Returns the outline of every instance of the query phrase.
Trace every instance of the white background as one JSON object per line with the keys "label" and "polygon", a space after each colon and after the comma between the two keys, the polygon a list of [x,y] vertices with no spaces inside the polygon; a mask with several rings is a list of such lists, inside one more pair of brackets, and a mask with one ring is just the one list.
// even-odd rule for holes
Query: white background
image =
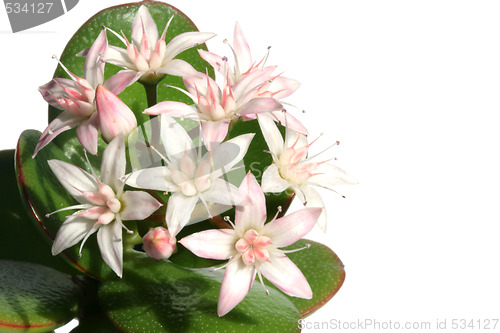
{"label": "white background", "polygon": [[[323,131],[325,135],[311,148],[314,153],[337,139],[342,144],[324,154],[325,158],[338,157],[337,163],[356,177],[361,184],[339,190],[348,197],[344,200],[332,193],[324,193],[330,216],[327,234],[315,230],[310,237],[331,246],[344,262],[347,274],[345,284],[330,302],[307,320],[311,333],[314,322],[335,320],[352,321],[370,319],[382,322],[432,322],[447,320],[448,329],[453,319],[484,319],[500,317],[500,226],[500,135],[498,115],[500,108],[500,4],[496,1],[362,1],[302,2],[258,0],[246,1],[170,1],[191,18],[200,30],[217,32],[219,37],[208,43],[210,49],[230,55],[222,40],[231,39],[234,22],[239,19],[256,58],[261,58],[268,45],[272,46],[268,64],[276,64],[286,75],[302,82],[302,87],[287,100],[307,110],[300,117],[309,129],[313,138]],[[51,54],[60,55],[66,43],[81,24],[96,12],[119,1],[98,2],[82,0],[73,10],[56,20],[20,33],[11,34],[5,11],[0,9],[0,33],[1,95],[0,149],[14,148],[19,134],[27,128],[42,130],[46,127],[46,105],[37,90],[38,86],[49,81],[56,66]],[[329,331],[363,331],[335,329],[331,326]]]}

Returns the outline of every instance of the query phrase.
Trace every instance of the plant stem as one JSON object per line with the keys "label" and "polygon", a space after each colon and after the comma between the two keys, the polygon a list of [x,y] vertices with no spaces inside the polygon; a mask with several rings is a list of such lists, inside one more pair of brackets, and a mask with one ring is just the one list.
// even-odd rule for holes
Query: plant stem
{"label": "plant stem", "polygon": [[146,93],[147,101],[148,108],[153,106],[157,104],[157,89],[158,85],[156,84],[151,84],[143,83]]}

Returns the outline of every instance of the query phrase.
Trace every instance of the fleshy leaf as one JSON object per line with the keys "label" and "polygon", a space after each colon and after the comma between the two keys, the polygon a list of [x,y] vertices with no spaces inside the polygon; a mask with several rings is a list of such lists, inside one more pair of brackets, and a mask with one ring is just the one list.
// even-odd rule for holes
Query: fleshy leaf
{"label": "fleshy leaf", "polygon": [[[46,217],[47,214],[62,208],[78,204],[61,185],[47,163],[51,159],[56,159],[73,163],[78,166],[91,172],[85,164],[81,150],[79,155],[76,150],[72,151],[69,160],[64,150],[54,143],[41,150],[34,160],[31,155],[40,135],[39,131],[29,130],[22,133],[18,143],[16,154],[16,170],[22,197],[28,209],[29,214],[36,224],[43,232],[51,246],[58,230],[67,216],[71,215],[72,211],[65,211]],[[81,259],[78,255],[78,246],[74,246],[62,252],[61,256],[77,269],[89,275],[100,279],[113,276],[111,269],[102,260],[95,236],[91,236],[83,248]],[[98,164],[92,168],[98,172]]]}
{"label": "fleshy leaf", "polygon": [[344,265],[333,251],[329,248],[322,244],[309,240],[303,239],[285,249],[294,249],[303,247],[310,243],[310,248],[287,254],[287,255],[297,266],[302,272],[306,278],[313,292],[313,298],[309,300],[292,297],[287,296],[299,311],[302,317],[306,317],[314,312],[329,301],[337,292],[343,284],[345,277]]}
{"label": "fleshy leaf", "polygon": [[14,150],[0,151],[0,174],[2,178],[2,190],[0,193],[0,259],[11,260],[24,261],[41,264],[54,268],[65,273],[74,274],[78,272],[59,257],[55,257],[51,255],[50,246],[43,238],[42,234],[38,230],[31,220],[19,194],[19,190],[14,167]]}
{"label": "fleshy leaf", "polygon": [[217,302],[223,271],[211,272],[207,269],[190,269],[182,268],[168,261],[159,261],[137,254],[137,259],[126,261],[124,268],[124,278],[120,280],[112,280],[104,282],[99,291],[99,297],[109,318],[120,330],[132,333],[163,332],[292,332],[299,331],[297,324],[300,315],[290,301],[280,292],[271,289],[268,297],[260,284],[256,282],[246,297],[236,308],[223,317],[217,316]]}
{"label": "fleshy leaf", "polygon": [[48,332],[68,322],[76,315],[77,305],[82,296],[81,290],[71,277],[48,267],[30,263],[5,260],[0,260],[0,332]]}

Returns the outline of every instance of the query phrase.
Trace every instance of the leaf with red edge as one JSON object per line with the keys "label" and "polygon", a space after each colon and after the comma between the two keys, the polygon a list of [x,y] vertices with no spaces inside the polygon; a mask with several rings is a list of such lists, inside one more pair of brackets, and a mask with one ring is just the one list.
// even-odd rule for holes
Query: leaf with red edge
{"label": "leaf with red edge", "polygon": [[290,297],[289,298],[301,314],[302,318],[308,316],[326,304],[338,291],[344,282],[345,276],[344,266],[336,254],[331,249],[324,245],[310,240],[302,239],[286,249],[295,249],[303,247],[309,244],[311,248],[287,254],[287,255],[297,266],[302,272],[310,285],[313,292],[313,298],[309,300],[300,298]]}
{"label": "leaf with red edge", "polygon": [[82,291],[78,285],[70,276],[48,267],[30,263],[5,260],[0,260],[0,332],[48,332],[67,323],[76,315],[78,304],[82,298]]}

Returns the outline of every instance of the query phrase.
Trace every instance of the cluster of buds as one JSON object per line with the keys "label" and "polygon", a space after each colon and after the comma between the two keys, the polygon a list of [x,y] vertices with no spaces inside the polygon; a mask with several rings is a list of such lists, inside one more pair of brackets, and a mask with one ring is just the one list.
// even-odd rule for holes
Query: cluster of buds
{"label": "cluster of buds", "polygon": [[[167,44],[165,39],[172,17],[159,38],[157,27],[146,6],[141,5],[132,24],[130,41],[106,26],[91,47],[78,55],[85,56],[83,79],[74,75],[62,65],[71,79],[56,78],[39,88],[43,98],[51,105],[63,111],[44,131],[34,151],[33,157],[60,133],[76,127],[76,135],[86,151],[96,155],[99,132],[107,145],[102,155],[100,175],[89,166],[91,173],[68,163],[56,160],[47,161],[60,182],[79,204],[61,209],[77,211],[65,219],[53,243],[53,255],[81,242],[80,248],[95,231],[103,260],[121,277],[123,273],[123,229],[130,233],[123,221],[148,219],[161,206],[166,206],[164,224],[146,233],[142,238],[143,248],[147,255],[158,260],[167,259],[175,253],[178,234],[186,225],[217,216],[235,206],[234,222],[225,218],[231,228],[206,230],[183,237],[178,242],[199,257],[228,261],[225,268],[219,299],[218,314],[222,317],[246,296],[257,275],[263,286],[263,276],[288,295],[311,299],[312,291],[304,276],[281,248],[291,245],[308,233],[317,224],[325,230],[326,222],[324,202],[312,186],[326,187],[356,183],[346,172],[324,161],[312,161],[308,154],[307,131],[300,121],[284,110],[281,100],[294,92],[299,86],[297,81],[273,73],[276,66],[265,66],[264,58],[255,62],[240,26],[236,24],[233,44],[234,66],[230,66],[227,58],[199,49],[199,56],[222,75],[224,82],[220,85],[208,75],[197,71],[188,63],[175,57],[183,51],[203,43],[213,37],[212,33],[188,32],[177,35]],[[137,126],[135,115],[117,95],[135,82],[156,84],[166,75],[182,76],[186,90],[171,87],[182,91],[193,100],[192,105],[174,101],[162,101],[143,112],[159,119],[159,146],[148,148],[161,157],[159,164],[127,172],[126,153],[128,136]],[[226,175],[240,167],[255,134],[249,133],[226,139],[231,123],[238,119],[245,120],[257,119],[272,158],[272,164],[265,170],[260,184],[250,171],[238,185],[228,182]],[[291,214],[277,218],[280,208],[271,222],[267,223],[265,192],[281,192],[289,188],[296,193],[306,207]],[[199,137],[196,141],[174,117],[190,119],[199,123]],[[106,63],[122,67],[121,71],[104,82],[104,67]],[[114,33],[125,44],[125,49],[108,45],[107,32]],[[284,139],[276,123],[287,126]],[[160,198],[154,191],[170,194]],[[127,185],[138,190],[125,190]]]}

